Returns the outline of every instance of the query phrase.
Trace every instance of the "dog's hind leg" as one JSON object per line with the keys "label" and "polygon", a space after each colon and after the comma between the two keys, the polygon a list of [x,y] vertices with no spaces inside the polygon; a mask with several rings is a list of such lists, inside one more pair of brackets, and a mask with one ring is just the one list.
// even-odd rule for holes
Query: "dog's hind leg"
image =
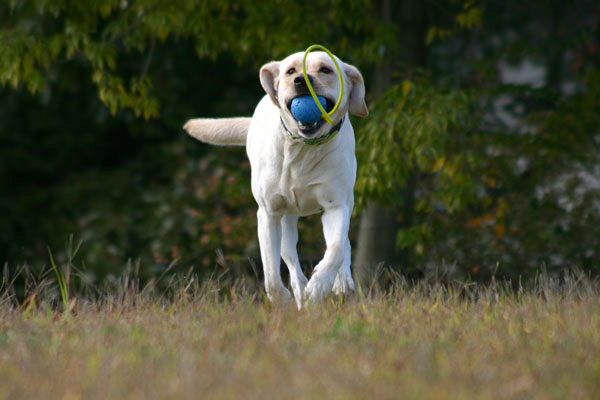
{"label": "dog's hind leg", "polygon": [[354,290],[355,288],[351,273],[350,267],[351,261],[351,248],[349,240],[347,239],[344,254],[344,259],[343,263],[338,272],[335,279],[332,291],[337,295],[344,294]]}
{"label": "dog's hind leg", "polygon": [[276,304],[289,301],[291,297],[289,290],[283,285],[280,272],[281,236],[281,217],[270,215],[260,206],[257,215],[259,243],[264,272],[265,288],[268,297],[272,302]]}
{"label": "dog's hind leg", "polygon": [[297,252],[298,231],[297,229],[298,217],[291,215],[284,215],[281,220],[282,233],[281,256],[288,267],[290,278],[290,282],[298,308],[300,309],[302,304],[302,299],[304,294],[304,290],[308,281],[305,275],[303,274]]}

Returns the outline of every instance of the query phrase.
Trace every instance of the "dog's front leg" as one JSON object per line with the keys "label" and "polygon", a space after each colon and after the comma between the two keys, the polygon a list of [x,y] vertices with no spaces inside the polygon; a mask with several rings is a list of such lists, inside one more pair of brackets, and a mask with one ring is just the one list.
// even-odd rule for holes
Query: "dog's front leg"
{"label": "dog's front leg", "polygon": [[332,290],[336,295],[340,295],[348,293],[354,291],[355,287],[354,282],[352,278],[350,266],[351,262],[351,247],[348,239],[344,252],[344,260],[336,276],[334,284]]}
{"label": "dog's front leg", "polygon": [[277,216],[271,215],[260,206],[257,214],[259,242],[264,274],[265,288],[268,297],[272,302],[276,304],[289,301],[291,297],[289,290],[283,285],[281,278],[280,269],[281,233],[281,216]]}
{"label": "dog's front leg", "polygon": [[337,274],[346,256],[346,252],[350,249],[348,234],[350,214],[350,207],[344,206],[326,209],[322,217],[323,230],[327,247],[323,259],[318,263],[310,280],[307,285],[305,292],[309,300],[313,301],[317,301],[330,292]]}

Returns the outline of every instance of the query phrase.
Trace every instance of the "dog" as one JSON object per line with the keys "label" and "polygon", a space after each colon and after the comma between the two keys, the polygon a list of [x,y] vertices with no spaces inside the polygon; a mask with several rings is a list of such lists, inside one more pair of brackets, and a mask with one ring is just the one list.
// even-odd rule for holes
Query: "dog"
{"label": "dog", "polygon": [[[348,237],[349,224],[354,202],[353,192],[356,176],[355,136],[348,114],[363,117],[368,115],[363,77],[358,69],[335,58],[341,70],[345,90],[339,107],[331,117],[333,124],[321,119],[311,125],[296,121],[290,109],[293,98],[310,93],[302,72],[303,51],[269,63],[260,68],[260,82],[266,94],[258,104],[251,118],[191,119],[184,126],[184,130],[202,142],[219,145],[245,145],[251,168],[251,189],[258,206],[258,234],[266,293],[272,303],[288,302],[292,296],[283,283],[280,274],[280,257],[289,269],[291,287],[298,309],[305,303],[318,301],[332,291],[339,295],[355,290],[351,272],[351,246]],[[322,212],[321,218],[326,245],[325,254],[314,270],[309,281],[302,272],[296,248],[298,237],[297,218]],[[316,94],[325,97],[329,113],[339,96],[339,80],[333,60],[324,52],[312,52],[307,55],[306,72]]]}

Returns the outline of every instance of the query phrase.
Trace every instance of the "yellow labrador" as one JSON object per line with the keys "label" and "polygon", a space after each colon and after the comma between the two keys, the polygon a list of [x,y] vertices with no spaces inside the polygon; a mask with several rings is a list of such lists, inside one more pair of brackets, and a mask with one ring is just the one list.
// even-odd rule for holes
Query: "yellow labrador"
{"label": "yellow labrador", "polygon": [[[337,59],[342,71],[345,90],[340,106],[332,116],[333,125],[322,119],[312,124],[305,124],[295,120],[291,112],[291,102],[295,97],[309,93],[302,72],[303,53],[294,53],[283,60],[265,64],[260,71],[260,82],[267,94],[258,104],[252,118],[191,119],[183,127],[192,136],[204,142],[221,145],[246,145],[251,168],[251,180],[252,192],[258,205],[258,233],[267,295],[272,302],[287,301],[291,296],[280,277],[280,256],[289,268],[291,285],[298,308],[305,300],[316,301],[331,291],[339,294],[354,290],[350,267],[351,248],[348,237],[349,223],[354,202],[353,191],[356,174],[355,141],[353,129],[347,113],[362,117],[368,116],[363,78],[358,69]],[[321,213],[326,250],[323,258],[317,265],[309,281],[302,272],[296,248],[298,238],[297,225],[298,217]],[[327,99],[327,112],[333,108],[339,92],[339,81],[333,61],[323,51],[308,54],[306,65],[307,73],[317,94]]]}

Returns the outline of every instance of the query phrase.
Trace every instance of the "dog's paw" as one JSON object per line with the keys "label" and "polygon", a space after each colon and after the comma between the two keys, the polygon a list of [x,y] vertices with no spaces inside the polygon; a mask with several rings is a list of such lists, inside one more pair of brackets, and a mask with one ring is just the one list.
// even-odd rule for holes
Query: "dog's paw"
{"label": "dog's paw", "polygon": [[267,296],[271,302],[275,305],[284,305],[289,303],[291,299],[291,294],[289,290],[282,285],[275,286],[274,285],[266,288]]}
{"label": "dog's paw", "polygon": [[322,300],[331,290],[333,285],[333,279],[330,279],[326,276],[322,276],[318,274],[314,274],[311,278],[308,283],[305,290],[305,298],[310,302],[318,302]]}
{"label": "dog's paw", "polygon": [[353,280],[350,274],[344,269],[340,269],[340,270],[336,276],[333,286],[332,290],[334,294],[339,295],[346,294],[350,292],[354,291],[355,287]]}
{"label": "dog's paw", "polygon": [[293,292],[294,296],[298,309],[301,309],[302,305],[302,302],[305,297],[305,289],[309,280],[302,274],[300,276],[291,279],[291,285]]}

